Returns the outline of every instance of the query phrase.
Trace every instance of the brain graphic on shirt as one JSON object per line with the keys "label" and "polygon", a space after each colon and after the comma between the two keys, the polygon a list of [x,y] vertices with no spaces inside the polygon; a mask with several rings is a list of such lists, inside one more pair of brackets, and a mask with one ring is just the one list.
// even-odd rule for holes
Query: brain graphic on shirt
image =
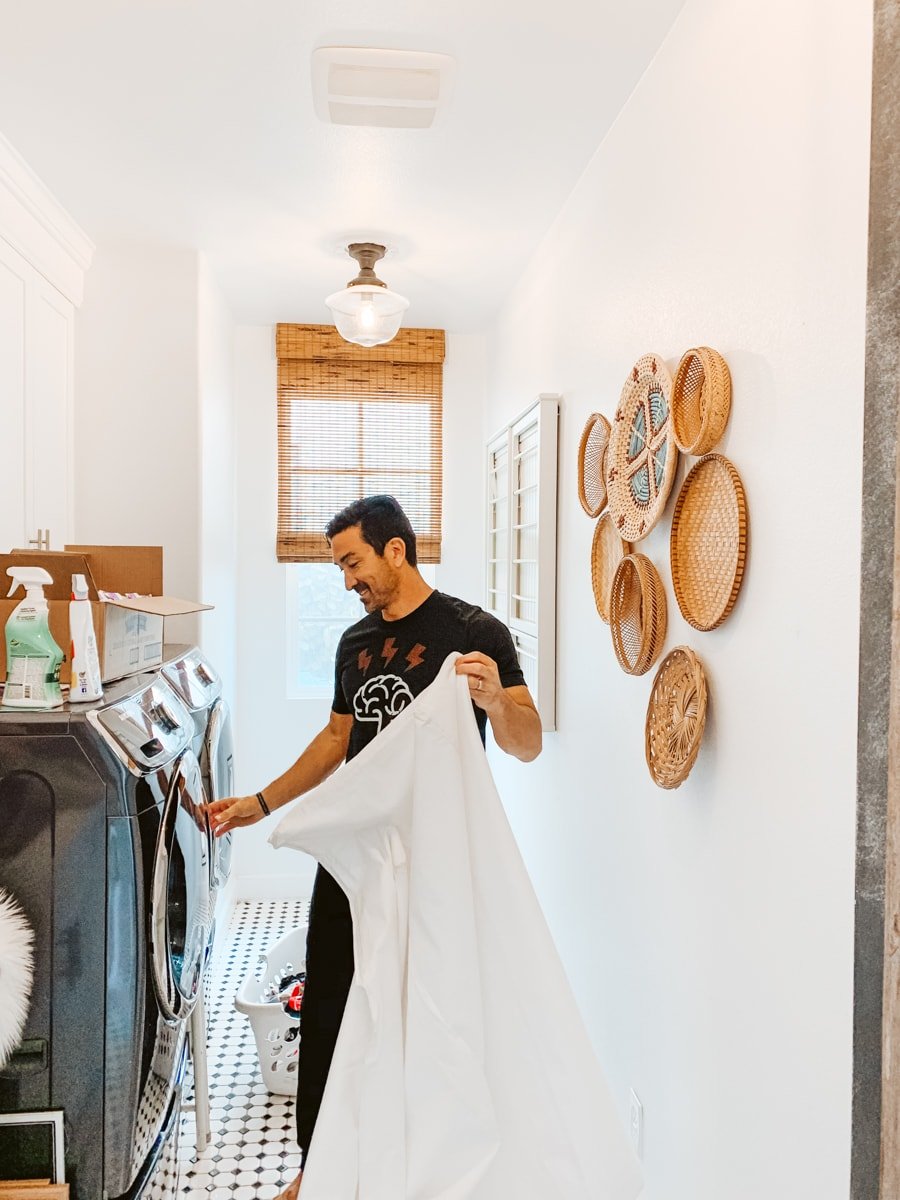
{"label": "brain graphic on shirt", "polygon": [[403,679],[395,675],[380,675],[366,681],[355,694],[353,703],[356,720],[376,723],[378,732],[413,701],[413,696],[408,686]]}

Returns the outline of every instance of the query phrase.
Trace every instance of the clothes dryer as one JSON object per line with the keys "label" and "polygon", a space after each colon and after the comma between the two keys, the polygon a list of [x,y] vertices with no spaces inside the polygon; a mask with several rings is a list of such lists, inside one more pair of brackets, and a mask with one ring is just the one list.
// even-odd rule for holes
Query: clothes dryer
{"label": "clothes dryer", "polygon": [[[109,686],[103,701],[46,713],[0,712],[0,882],[22,903],[36,936],[36,981],[24,1039],[0,1078],[0,1110],[62,1109],[65,1117],[67,1174],[73,1200],[148,1200],[177,1195],[177,1139],[187,1023],[200,991],[210,926],[209,853],[199,764],[191,748],[192,720],[168,685],[154,675]],[[29,1162],[10,1163],[15,1174],[28,1173]]]}
{"label": "clothes dryer", "polygon": [[[227,704],[223,698],[221,677],[197,647],[170,647],[160,673],[190,713],[193,721],[193,749],[200,763],[206,799],[215,800],[233,794],[233,756],[230,718]],[[207,1059],[208,1036],[205,997],[202,993],[191,1019],[190,1042],[193,1065],[193,1103],[197,1151],[201,1154],[211,1138],[211,1125]],[[221,838],[214,838],[210,829],[211,905],[214,915],[217,899],[230,873],[232,838],[230,833]],[[217,923],[213,919],[209,947],[211,953]]]}
{"label": "clothes dryer", "polygon": [[[183,648],[171,647],[172,653],[162,667],[160,673],[191,714],[194,722],[193,748],[201,765],[205,792],[210,801],[233,795],[234,780],[232,731],[229,708],[222,695],[222,680],[210,662],[197,647]],[[214,901],[227,881],[231,870],[232,837],[230,833],[218,839],[212,839],[212,886]]]}

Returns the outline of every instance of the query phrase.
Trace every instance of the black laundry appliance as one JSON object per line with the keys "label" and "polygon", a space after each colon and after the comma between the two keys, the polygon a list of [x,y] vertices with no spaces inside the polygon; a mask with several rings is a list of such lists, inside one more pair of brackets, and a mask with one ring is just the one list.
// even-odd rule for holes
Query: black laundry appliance
{"label": "black laundry appliance", "polygon": [[[35,982],[23,1041],[0,1077],[0,1111],[63,1109],[66,1134],[66,1172],[73,1200],[156,1200],[177,1195],[177,1140],[188,1020],[201,988],[211,920],[209,846],[200,767],[192,748],[193,721],[171,689],[158,676],[144,676],[108,686],[103,701],[45,713],[0,710],[0,883],[20,902],[35,932]],[[0,1162],[0,1177],[35,1175],[34,1165],[20,1160],[13,1147],[13,1162]]]}

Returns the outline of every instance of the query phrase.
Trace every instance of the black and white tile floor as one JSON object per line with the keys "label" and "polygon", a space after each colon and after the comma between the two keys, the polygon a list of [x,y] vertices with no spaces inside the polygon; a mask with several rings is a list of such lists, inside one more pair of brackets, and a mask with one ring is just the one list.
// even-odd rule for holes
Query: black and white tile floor
{"label": "black and white tile floor", "polygon": [[[184,1114],[180,1134],[181,1177],[178,1195],[183,1200],[271,1200],[298,1171],[300,1155],[295,1139],[294,1098],[270,1094],[262,1081],[254,1038],[248,1019],[234,1009],[234,996],[246,977],[257,974],[259,955],[280,937],[308,920],[308,902],[299,901],[238,901],[225,931],[220,934],[212,959],[207,998],[211,1141],[204,1151],[196,1152],[194,1113]],[[193,1099],[190,1079],[184,1088],[187,1103]]]}

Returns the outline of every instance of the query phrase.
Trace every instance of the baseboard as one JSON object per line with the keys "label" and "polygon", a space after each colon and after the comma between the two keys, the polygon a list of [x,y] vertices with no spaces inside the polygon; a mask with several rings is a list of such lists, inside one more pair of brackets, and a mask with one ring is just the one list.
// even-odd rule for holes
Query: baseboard
{"label": "baseboard", "polygon": [[311,891],[311,881],[299,874],[281,875],[260,874],[233,877],[232,902],[243,900],[309,900]]}

